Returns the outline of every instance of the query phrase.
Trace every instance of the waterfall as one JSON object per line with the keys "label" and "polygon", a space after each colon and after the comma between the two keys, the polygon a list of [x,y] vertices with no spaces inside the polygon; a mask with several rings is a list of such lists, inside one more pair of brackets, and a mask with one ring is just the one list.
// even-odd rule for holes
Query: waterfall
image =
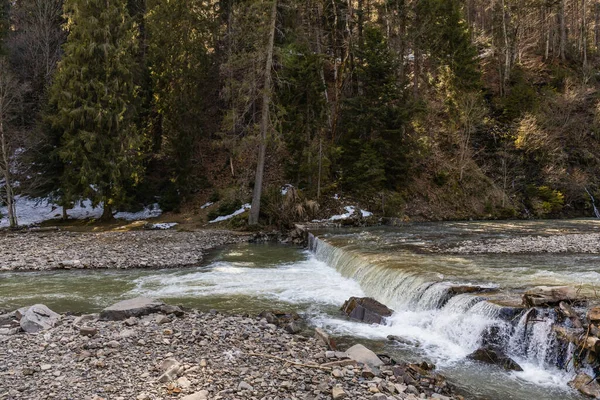
{"label": "waterfall", "polygon": [[539,369],[564,368],[574,349],[561,349],[552,328],[557,322],[557,314],[551,309],[530,309],[515,320],[503,311],[503,307],[487,300],[485,294],[456,294],[450,289],[454,286],[451,282],[427,280],[425,273],[421,274],[396,268],[372,258],[367,254],[336,246],[309,234],[309,249],[316,257],[346,277],[356,281],[367,295],[387,305],[396,312],[387,321],[386,332],[408,336],[412,340],[420,341],[422,336],[433,336],[432,343],[439,346],[454,346],[463,357],[483,345],[499,346],[511,357]]}
{"label": "waterfall", "polygon": [[595,216],[596,216],[596,218],[600,219],[600,213],[596,206],[594,197],[593,196],[587,188],[588,187],[584,187],[585,190],[589,196],[591,200]]}

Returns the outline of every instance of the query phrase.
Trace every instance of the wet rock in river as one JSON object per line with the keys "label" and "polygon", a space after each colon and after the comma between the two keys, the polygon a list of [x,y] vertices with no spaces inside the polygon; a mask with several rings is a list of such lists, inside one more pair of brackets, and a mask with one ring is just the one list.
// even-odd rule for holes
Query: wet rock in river
{"label": "wet rock in river", "polygon": [[585,395],[594,398],[600,398],[600,385],[593,378],[588,375],[584,373],[579,373],[569,384],[569,385]]}
{"label": "wet rock in river", "polygon": [[49,329],[55,326],[60,319],[60,315],[52,311],[46,306],[42,304],[37,304],[28,308],[23,314],[19,323],[22,330],[29,333],[34,333]]}
{"label": "wet rock in river", "polygon": [[573,301],[577,300],[577,292],[575,288],[568,286],[553,287],[547,286],[539,286],[527,290],[523,296],[523,301],[525,305],[530,307],[543,306],[549,306],[556,305],[563,301]]}
{"label": "wet rock in river", "polygon": [[386,316],[387,317],[392,315],[393,311],[383,304],[372,298],[364,298],[352,297],[347,300],[341,308],[343,312],[351,318],[360,321],[371,324],[381,324]]}
{"label": "wet rock in river", "polygon": [[104,309],[100,315],[101,319],[114,321],[125,320],[131,317],[138,317],[150,314],[160,312],[161,307],[165,305],[162,301],[149,298],[139,297],[137,298],[122,301]]}
{"label": "wet rock in river", "polygon": [[522,367],[509,357],[503,353],[501,349],[490,346],[485,346],[478,349],[474,352],[467,356],[467,358],[489,364],[497,365],[502,367],[507,370],[519,371],[523,371]]}
{"label": "wet rock in river", "polygon": [[593,323],[600,322],[600,306],[594,306],[589,309],[587,313],[587,319],[591,322]]}
{"label": "wet rock in river", "polygon": [[448,291],[449,294],[454,295],[465,294],[480,293],[493,290],[495,290],[491,288],[487,288],[479,286],[471,285],[454,285],[456,286],[451,286]]}

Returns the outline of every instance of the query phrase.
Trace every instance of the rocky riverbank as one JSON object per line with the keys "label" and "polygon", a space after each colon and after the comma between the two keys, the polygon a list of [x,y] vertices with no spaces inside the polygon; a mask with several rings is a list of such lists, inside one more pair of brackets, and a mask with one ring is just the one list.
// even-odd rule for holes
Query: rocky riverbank
{"label": "rocky riverbank", "polygon": [[62,232],[34,232],[14,233],[8,232],[0,233],[0,271],[51,270],[56,269],[117,268],[121,269],[134,268],[167,268],[199,264],[207,250],[223,245],[250,240],[250,235],[227,231],[207,230],[190,232],[162,231],[139,231],[88,233]]}
{"label": "rocky riverbank", "polygon": [[[358,345],[345,352],[329,350],[322,340],[312,336],[291,334],[260,317],[231,316],[193,311],[183,313],[176,307],[146,302],[143,312],[136,306],[125,312],[118,306],[102,313],[78,317],[63,314],[56,323],[52,314],[49,327],[40,325],[39,333],[18,333],[14,330],[8,335],[0,335],[0,399],[107,399],[148,400],[169,398],[186,400],[221,399],[373,399],[381,400],[414,399],[460,399],[450,394],[450,388],[443,378],[427,370],[432,366],[407,364],[386,365],[367,349]],[[20,317],[25,319],[48,318],[38,314],[45,308],[39,305],[34,312],[24,309],[2,319],[13,318],[12,325]],[[36,331],[30,320],[25,325],[29,331]]]}
{"label": "rocky riverbank", "polygon": [[508,254],[545,253],[579,253],[596,254],[600,253],[600,234],[596,233],[583,233],[581,234],[560,234],[549,236],[523,236],[506,239],[494,239],[471,241],[464,241],[453,247],[438,249],[441,252],[455,254],[497,254],[504,253]]}

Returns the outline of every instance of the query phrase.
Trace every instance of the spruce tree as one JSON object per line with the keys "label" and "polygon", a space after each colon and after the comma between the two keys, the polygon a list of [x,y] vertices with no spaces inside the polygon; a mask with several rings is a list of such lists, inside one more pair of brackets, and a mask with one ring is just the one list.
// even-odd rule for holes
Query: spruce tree
{"label": "spruce tree", "polygon": [[138,88],[134,81],[136,62],[137,31],[128,14],[126,0],[65,0],[65,7],[69,34],[64,49],[64,57],[59,66],[50,94],[50,109],[54,110],[50,118],[53,129],[63,131],[58,154],[65,166],[61,182],[63,199],[69,202],[84,198],[90,198],[94,206],[102,202],[104,206],[103,220],[112,218],[112,209],[123,201],[125,185],[137,182],[141,172],[141,153],[143,137],[135,127]]}

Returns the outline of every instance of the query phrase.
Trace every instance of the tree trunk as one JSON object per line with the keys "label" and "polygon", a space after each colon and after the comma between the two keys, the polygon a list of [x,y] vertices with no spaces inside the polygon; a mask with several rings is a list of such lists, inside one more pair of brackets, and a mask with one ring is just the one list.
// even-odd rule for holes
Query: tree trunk
{"label": "tree trunk", "polygon": [[112,209],[112,207],[109,201],[108,197],[105,197],[103,203],[103,213],[100,219],[102,221],[111,221],[114,219]]}
{"label": "tree trunk", "polygon": [[252,205],[249,217],[249,225],[257,225],[259,219],[262,188],[267,142],[267,136],[270,125],[270,118],[269,113],[271,93],[273,55],[277,13],[278,0],[274,0],[272,5],[269,38],[266,52],[267,56],[266,58],[265,75],[262,102],[262,113],[260,138],[258,159],[255,179],[253,192]]}
{"label": "tree trunk", "polygon": [[559,29],[559,52],[561,60],[564,61],[566,60],[566,48],[567,36],[565,16],[565,0],[560,0],[559,7],[558,17]]}
{"label": "tree trunk", "polygon": [[8,146],[5,136],[3,121],[0,120],[0,147],[2,159],[2,171],[4,176],[7,208],[9,225],[12,228],[16,228],[18,224],[16,212],[16,208],[14,198],[14,193],[12,187],[10,172],[10,160]]}
{"label": "tree trunk", "polygon": [[596,50],[600,49],[600,3],[596,3],[594,8],[595,16],[594,36],[595,42],[595,46]]}
{"label": "tree trunk", "polygon": [[511,55],[511,50],[510,41],[508,35],[508,22],[509,16],[507,16],[507,11],[506,6],[504,0],[502,0],[501,4],[502,8],[502,23],[504,43],[505,48],[504,51],[504,66],[502,84],[502,92],[505,93],[506,85],[510,77],[512,56]]}
{"label": "tree trunk", "polygon": [[588,62],[587,51],[587,21],[586,23],[587,17],[587,0],[582,0],[582,14],[581,19],[582,17],[581,28],[581,35],[582,57],[584,74],[586,74],[587,62]]}

